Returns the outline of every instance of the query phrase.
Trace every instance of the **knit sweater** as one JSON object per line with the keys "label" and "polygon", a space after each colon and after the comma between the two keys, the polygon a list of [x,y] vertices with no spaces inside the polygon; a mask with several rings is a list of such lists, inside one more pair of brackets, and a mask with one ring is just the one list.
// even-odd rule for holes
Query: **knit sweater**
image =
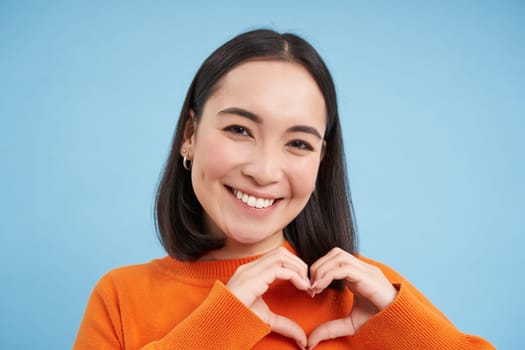
{"label": "knit sweater", "polygon": [[[271,331],[270,327],[234,296],[225,285],[239,266],[258,258],[254,257],[228,260],[185,262],[166,257],[145,264],[119,268],[108,273],[97,283],[90,297],[73,350],[116,349],[167,350],[178,349],[190,350],[219,349],[298,349],[294,341]],[[321,342],[315,349],[391,349],[495,349],[490,343],[476,336],[467,335],[457,330],[451,322],[405,279],[389,267],[361,256],[362,260],[379,268],[398,290],[398,295],[392,303],[369,320],[352,336],[338,338]],[[353,297],[351,292],[328,289],[312,298],[302,291],[298,290],[288,281],[275,281],[263,297],[272,311],[296,321],[304,330],[307,335],[320,324],[329,320],[346,316],[351,309]],[[288,249],[293,250],[289,245],[285,244]]]}

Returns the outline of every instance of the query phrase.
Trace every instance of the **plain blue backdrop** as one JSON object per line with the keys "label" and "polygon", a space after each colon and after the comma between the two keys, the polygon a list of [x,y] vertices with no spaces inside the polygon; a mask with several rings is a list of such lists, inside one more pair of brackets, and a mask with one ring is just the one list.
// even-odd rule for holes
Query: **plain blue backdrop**
{"label": "plain blue backdrop", "polygon": [[463,331],[482,335],[501,349],[522,349],[524,300],[523,293],[525,186],[525,93],[525,6],[523,1],[261,1],[192,1],[181,3],[173,1],[0,1],[0,148],[1,152],[0,219],[0,349],[66,349],[72,346],[91,288],[106,271],[118,266],[148,261],[165,254],[157,241],[153,220],[153,194],[169,149],[174,128],[188,85],[202,61],[220,44],[242,31],[262,27],[299,33],[313,43],[325,59],[337,85],[352,193],[359,227],[361,253],[391,265],[421,289]]}

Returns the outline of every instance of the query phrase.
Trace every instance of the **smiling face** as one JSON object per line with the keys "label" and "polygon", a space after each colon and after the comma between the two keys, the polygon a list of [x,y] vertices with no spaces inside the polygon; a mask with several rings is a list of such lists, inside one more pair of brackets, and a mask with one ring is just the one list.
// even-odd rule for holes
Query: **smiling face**
{"label": "smiling face", "polygon": [[281,244],[283,239],[283,228],[291,222],[305,206],[313,190],[324,147],[323,135],[326,127],[326,110],[323,96],[312,76],[299,64],[283,61],[266,61],[248,61],[231,70],[219,81],[217,89],[206,102],[201,116],[190,138],[185,140],[181,149],[187,151],[187,158],[193,161],[191,175],[194,192],[204,210],[204,229],[210,234],[226,238],[226,246],[220,250],[211,252],[204,258],[224,259],[263,253]]}

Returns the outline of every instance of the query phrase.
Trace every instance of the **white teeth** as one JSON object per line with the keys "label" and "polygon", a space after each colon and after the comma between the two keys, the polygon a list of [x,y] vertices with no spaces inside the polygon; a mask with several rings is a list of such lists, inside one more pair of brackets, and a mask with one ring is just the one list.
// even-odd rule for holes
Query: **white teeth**
{"label": "white teeth", "polygon": [[237,199],[241,200],[244,203],[251,207],[254,207],[259,209],[264,208],[271,206],[274,202],[276,200],[272,199],[257,198],[253,196],[251,196],[233,188],[233,192]]}

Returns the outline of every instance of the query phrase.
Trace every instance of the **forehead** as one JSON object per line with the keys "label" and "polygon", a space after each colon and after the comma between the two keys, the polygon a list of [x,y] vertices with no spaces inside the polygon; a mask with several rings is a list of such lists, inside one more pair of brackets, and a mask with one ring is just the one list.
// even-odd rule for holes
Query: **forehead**
{"label": "forehead", "polygon": [[284,116],[322,119],[323,125],[326,121],[326,110],[324,98],[316,82],[309,72],[300,64],[288,61],[278,60],[257,60],[248,61],[237,66],[227,73],[219,82],[208,102],[219,107],[229,107],[233,105],[251,110],[263,116],[277,114]]}

